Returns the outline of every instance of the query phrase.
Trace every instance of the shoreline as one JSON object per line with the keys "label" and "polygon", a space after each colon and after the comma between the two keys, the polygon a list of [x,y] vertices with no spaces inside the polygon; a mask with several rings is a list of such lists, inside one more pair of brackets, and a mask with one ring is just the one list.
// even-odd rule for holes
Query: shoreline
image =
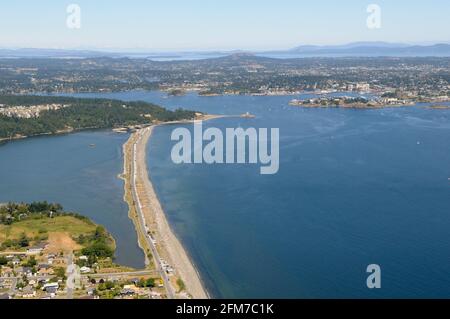
{"label": "shoreline", "polygon": [[38,137],[47,137],[58,136],[76,133],[93,130],[109,130],[112,128],[92,127],[85,127],[87,128],[72,129],[74,128],[64,130],[60,130],[56,132],[51,132],[41,133],[29,135],[22,135],[14,137],[6,138],[0,138],[0,142],[10,142],[28,139]]}
{"label": "shoreline", "polygon": [[[161,272],[168,294],[172,291],[178,291],[174,294],[175,298],[186,296],[194,299],[206,299],[210,297],[201,279],[200,275],[191,258],[173,231],[162,208],[161,204],[151,181],[146,159],[147,155],[147,146],[155,127],[162,125],[184,124],[193,122],[193,120],[185,120],[160,123],[139,130],[133,133],[124,145],[124,163],[125,197],[130,209],[130,217],[134,222],[138,236],[139,246],[143,249],[147,260],[150,250],[152,254],[152,259],[160,272],[166,262],[174,269],[174,275],[167,277],[163,271]],[[195,120],[203,121],[227,117],[220,115],[205,115]],[[179,286],[179,278],[184,283],[186,295]],[[130,196],[134,188],[135,196]],[[133,162],[136,167],[133,169]],[[178,289],[173,289],[176,285]]]}
{"label": "shoreline", "polygon": [[[110,130],[117,133],[122,133],[120,132],[115,132],[115,128],[107,127],[87,127],[83,128],[74,129],[72,128],[64,130],[60,130],[55,132],[48,132],[29,135],[23,135],[11,137],[0,138],[0,142],[6,142],[10,141],[10,142],[32,138],[37,137],[56,136],[69,134],[93,130]],[[221,118],[232,117],[243,117],[238,115],[209,115],[205,114],[197,120],[208,120]],[[154,125],[175,124],[191,123],[194,120],[183,120],[181,121],[161,122]]]}

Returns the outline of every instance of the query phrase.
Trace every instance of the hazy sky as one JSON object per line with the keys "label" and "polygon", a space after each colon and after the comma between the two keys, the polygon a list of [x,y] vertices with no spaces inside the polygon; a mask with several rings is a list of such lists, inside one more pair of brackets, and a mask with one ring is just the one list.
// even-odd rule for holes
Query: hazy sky
{"label": "hazy sky", "polygon": [[[431,42],[450,42],[450,0],[316,0],[312,1],[292,0],[166,0],[162,1],[148,0],[72,0],[2,0],[0,7],[0,47],[94,48],[99,49],[136,48],[156,50],[205,49],[279,49],[293,47],[304,44],[338,44],[356,41],[380,41],[418,43]],[[81,7],[81,29],[69,29],[66,25],[67,16],[66,7],[73,2]],[[374,3],[381,7],[381,29],[371,29],[367,27],[367,6]]]}

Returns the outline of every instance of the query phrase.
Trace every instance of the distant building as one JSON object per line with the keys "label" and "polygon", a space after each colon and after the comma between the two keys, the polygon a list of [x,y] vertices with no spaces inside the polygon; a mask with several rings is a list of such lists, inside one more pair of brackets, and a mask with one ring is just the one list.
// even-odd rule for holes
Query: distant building
{"label": "distant building", "polygon": [[27,250],[27,254],[31,254],[33,255],[42,253],[43,250],[47,247],[47,243],[40,243],[36,245],[28,248]]}

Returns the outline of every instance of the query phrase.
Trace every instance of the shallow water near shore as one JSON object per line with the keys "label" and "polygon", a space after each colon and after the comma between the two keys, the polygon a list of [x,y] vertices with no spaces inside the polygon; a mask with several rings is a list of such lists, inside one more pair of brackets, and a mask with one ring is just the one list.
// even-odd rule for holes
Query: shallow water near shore
{"label": "shallow water near shore", "polygon": [[[227,118],[204,122],[205,128],[213,126],[223,130],[228,127],[280,127],[280,172],[266,177],[259,174],[259,165],[174,165],[170,159],[172,126],[160,126],[154,130],[148,149],[148,165],[154,186],[171,225],[195,263],[209,292],[215,297],[358,298],[450,298],[450,112],[446,110],[431,110],[422,106],[373,110],[321,109],[304,109],[288,106],[288,101],[296,96],[235,96],[199,97],[194,94],[167,98],[163,92],[136,92],[101,94],[81,94],[77,96],[149,101],[172,109],[180,107],[216,114],[240,114],[247,112],[257,115],[255,119]],[[369,290],[366,285],[366,267],[374,262],[382,268],[382,290]]]}
{"label": "shallow water near shore", "polygon": [[144,254],[137,245],[137,236],[133,225],[128,216],[128,208],[123,199],[123,181],[116,176],[123,171],[123,164],[122,145],[127,140],[128,135],[121,135],[106,131],[85,131],[68,135],[37,137],[0,144],[0,202],[14,201],[23,202],[40,201],[44,200],[61,203],[66,210],[76,212],[89,217],[94,221],[105,226],[115,239],[117,247],[115,261],[120,264],[138,268],[144,268]]}

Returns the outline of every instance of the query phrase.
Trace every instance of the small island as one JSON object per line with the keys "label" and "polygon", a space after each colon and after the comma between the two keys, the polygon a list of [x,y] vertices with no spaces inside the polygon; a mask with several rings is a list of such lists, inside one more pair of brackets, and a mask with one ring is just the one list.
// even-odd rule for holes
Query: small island
{"label": "small island", "polygon": [[180,89],[174,88],[176,89],[172,89],[167,92],[167,95],[170,96],[182,96],[186,95],[186,91],[182,89]]}

